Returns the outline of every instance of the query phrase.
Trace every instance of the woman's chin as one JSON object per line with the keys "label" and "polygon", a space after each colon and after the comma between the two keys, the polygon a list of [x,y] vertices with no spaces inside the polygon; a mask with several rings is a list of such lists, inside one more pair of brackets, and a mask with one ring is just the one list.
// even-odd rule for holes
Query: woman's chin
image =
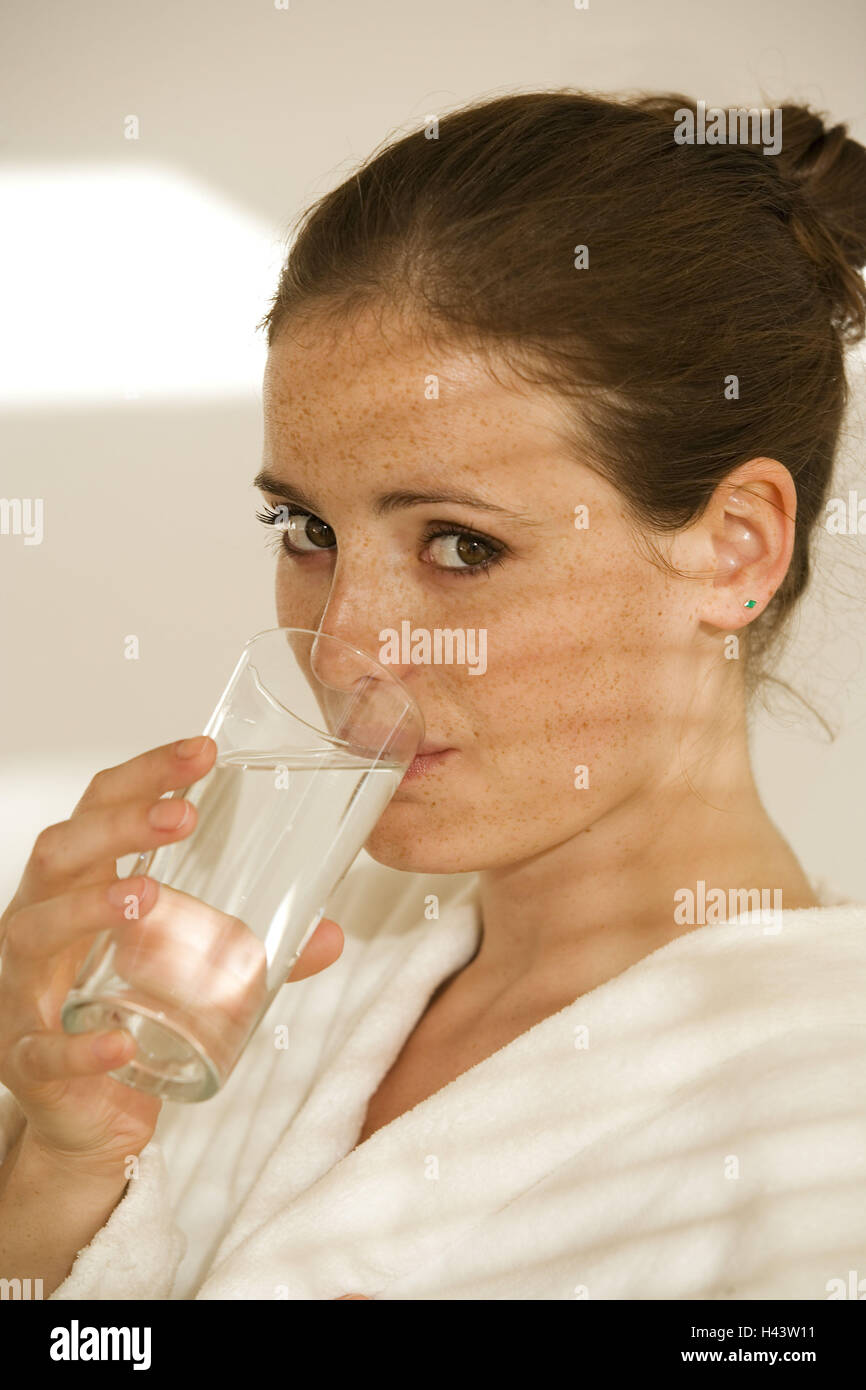
{"label": "woman's chin", "polygon": [[423,832],[401,836],[382,824],[388,814],[387,810],[363,847],[371,858],[384,866],[416,874],[451,874],[471,872],[477,868],[477,858],[468,852],[465,843],[451,847],[443,846],[439,837],[432,835],[427,839]]}

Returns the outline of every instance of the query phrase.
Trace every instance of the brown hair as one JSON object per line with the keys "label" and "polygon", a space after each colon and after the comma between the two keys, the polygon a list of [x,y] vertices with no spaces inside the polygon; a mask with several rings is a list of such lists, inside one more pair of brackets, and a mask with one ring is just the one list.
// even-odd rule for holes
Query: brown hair
{"label": "brown hair", "polygon": [[[674,532],[699,518],[720,480],[752,456],[778,458],[792,474],[798,493],[795,547],[785,580],[747,634],[747,691],[769,676],[754,661],[766,657],[809,579],[810,538],[826,499],[847,395],[843,351],[866,333],[866,289],[857,269],[866,263],[866,150],[805,106],[782,105],[782,150],[765,155],[760,144],[678,144],[675,113],[695,106],[682,94],[641,95],[624,101],[565,90],[504,96],[467,105],[443,117],[436,132],[417,130],[372,154],[356,172],[303,213],[264,325],[269,347],[289,319],[314,314],[337,324],[365,305],[391,305],[441,341],[463,342],[506,361],[522,378],[582,402],[573,424],[577,454],[616,486],[640,531]],[[575,271],[576,246],[588,247],[589,273]],[[738,376],[739,398],[726,399],[725,380]]]}

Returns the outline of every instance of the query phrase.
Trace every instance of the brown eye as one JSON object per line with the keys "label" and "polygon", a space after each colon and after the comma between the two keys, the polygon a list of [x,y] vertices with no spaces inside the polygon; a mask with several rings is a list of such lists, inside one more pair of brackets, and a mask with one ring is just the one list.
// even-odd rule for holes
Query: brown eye
{"label": "brown eye", "polygon": [[441,533],[431,538],[429,548],[436,564],[445,569],[464,571],[468,569],[483,569],[494,562],[497,552],[492,545],[472,533],[451,531]]}
{"label": "brown eye", "polygon": [[[316,548],[328,548],[335,544],[335,536],[332,528],[319,518],[309,514],[301,514],[301,518],[297,516],[293,519],[300,521],[302,516],[306,515],[308,519],[304,525],[298,527],[298,533],[302,534]],[[296,533],[292,533],[293,540]]]}
{"label": "brown eye", "polygon": [[314,514],[307,513],[299,509],[281,505],[267,512],[258,512],[257,516],[263,523],[277,531],[283,531],[282,545],[288,553],[304,554],[317,549],[321,550],[332,548],[335,543],[335,536],[332,528]]}

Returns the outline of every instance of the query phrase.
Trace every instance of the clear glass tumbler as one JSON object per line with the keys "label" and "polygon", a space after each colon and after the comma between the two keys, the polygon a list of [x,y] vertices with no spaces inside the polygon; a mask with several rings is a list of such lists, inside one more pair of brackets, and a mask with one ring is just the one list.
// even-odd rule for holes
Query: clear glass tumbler
{"label": "clear glass tumbler", "polygon": [[203,1101],[219,1091],[323,914],[325,902],[353,862],[400,783],[424,736],[423,715],[403,685],[378,660],[334,637],[299,628],[275,628],[257,634],[247,644],[204,732],[216,740],[217,758],[209,774],[171,797],[184,797],[197,807],[198,825],[189,837],[139,855],[131,875],[146,875],[159,883],[156,905],[139,920],[135,895],[128,896],[124,925],[99,935],[64,1003],[61,1022],[68,1033],[123,1026],[136,1038],[137,1054],[110,1075],[126,1084],[173,1101]]}

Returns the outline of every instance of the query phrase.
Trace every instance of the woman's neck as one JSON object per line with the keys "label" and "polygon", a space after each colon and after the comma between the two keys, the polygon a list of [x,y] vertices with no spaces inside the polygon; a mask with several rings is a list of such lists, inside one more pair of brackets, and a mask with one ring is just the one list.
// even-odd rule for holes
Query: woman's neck
{"label": "woman's neck", "polygon": [[[573,837],[522,862],[480,872],[480,899],[483,933],[478,953],[454,980],[461,980],[460,995],[471,1008],[492,1008],[522,1000],[571,999],[600,985],[669,941],[708,922],[735,915],[744,893],[770,894],[769,902],[790,909],[818,905],[798,860],[762,806],[749,771],[739,786],[716,787],[722,798],[714,799],[688,785],[629,799]],[[721,889],[733,908],[700,919],[709,891]]]}

